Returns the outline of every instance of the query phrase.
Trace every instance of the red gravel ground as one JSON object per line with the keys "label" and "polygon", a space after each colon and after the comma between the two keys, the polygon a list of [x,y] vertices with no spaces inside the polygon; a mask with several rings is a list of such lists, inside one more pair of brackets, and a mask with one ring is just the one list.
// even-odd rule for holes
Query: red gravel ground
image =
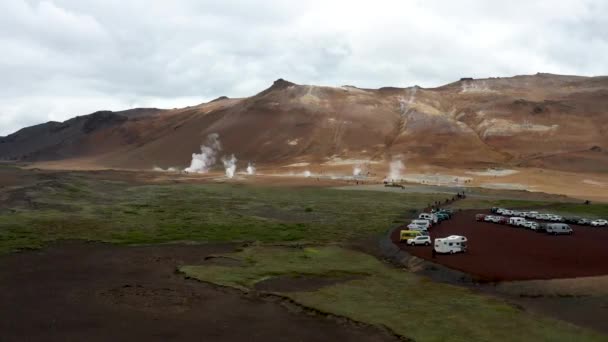
{"label": "red gravel ground", "polygon": [[399,229],[392,234],[393,241],[410,254],[477,276],[480,281],[495,281],[564,278],[601,275],[608,274],[608,228],[598,228],[570,225],[574,231],[573,235],[554,236],[505,225],[475,221],[475,215],[480,211],[462,211],[455,214],[453,218],[430,229],[431,238],[459,235],[467,236],[468,242],[468,250],[465,254],[439,255],[433,260],[431,247],[411,247],[398,242]]}

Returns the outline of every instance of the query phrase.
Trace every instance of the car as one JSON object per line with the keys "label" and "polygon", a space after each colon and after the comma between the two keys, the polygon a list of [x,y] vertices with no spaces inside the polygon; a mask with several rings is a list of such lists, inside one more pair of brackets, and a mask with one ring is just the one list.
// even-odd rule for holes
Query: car
{"label": "car", "polygon": [[418,218],[418,219],[423,220],[428,220],[431,224],[432,225],[437,224],[439,221],[437,217],[434,213],[421,213]]}
{"label": "car", "polygon": [[507,209],[501,208],[497,208],[496,212],[497,214],[501,214],[501,215],[505,213],[503,212]]}
{"label": "car", "polygon": [[590,225],[594,227],[599,227],[608,226],[608,221],[603,219],[598,219],[591,222]]}
{"label": "car", "polygon": [[538,219],[538,217],[539,213],[535,211],[530,211],[529,213],[528,211],[526,216],[527,218]]}
{"label": "car", "polygon": [[427,231],[407,230],[401,230],[400,233],[400,242],[405,242],[409,239],[417,237],[417,236],[428,235],[428,233]]}
{"label": "car", "polygon": [[478,221],[485,221],[485,217],[488,215],[482,214],[478,214],[475,217],[477,222]]}
{"label": "car", "polygon": [[444,221],[450,219],[450,216],[447,214],[442,212],[438,212],[434,214],[438,217],[438,221]]}
{"label": "car", "polygon": [[515,217],[524,217],[523,213],[524,212],[520,211],[513,210],[511,215]]}
{"label": "car", "polygon": [[536,230],[534,231],[539,232],[546,232],[547,226],[550,224],[546,223],[538,223],[538,226]]}
{"label": "car", "polygon": [[527,221],[523,218],[519,217],[510,217],[509,220],[508,224],[512,226],[518,227],[523,226],[523,224]]}
{"label": "car", "polygon": [[513,216],[513,211],[506,209],[504,210],[503,210],[502,214],[506,216]]}
{"label": "car", "polygon": [[429,221],[427,220],[412,220],[412,222],[406,227],[410,230],[412,230],[425,231],[429,229],[431,225]]}
{"label": "car", "polygon": [[565,217],[564,220],[565,223],[575,224],[579,224],[577,223],[582,219],[579,217],[575,217],[569,216],[571,217]]}
{"label": "car", "polygon": [[452,208],[441,208],[440,211],[443,212],[447,213],[451,215],[453,215],[454,211]]}
{"label": "car", "polygon": [[546,225],[546,231],[548,234],[557,235],[572,235],[573,231],[569,225],[564,223],[551,223]]}
{"label": "car", "polygon": [[447,211],[443,209],[441,209],[435,214],[442,214],[448,216],[448,218],[450,218],[454,215],[453,214],[451,211]]}
{"label": "car", "polygon": [[590,225],[592,221],[588,219],[584,218],[580,219],[577,223],[579,225]]}
{"label": "car", "polygon": [[483,220],[484,221],[489,222],[493,222],[494,218],[494,216],[492,215],[486,215]]}
{"label": "car", "polygon": [[426,246],[430,246],[431,244],[431,237],[427,235],[422,235],[414,238],[411,238],[407,240],[407,244],[411,246],[422,245]]}
{"label": "car", "polygon": [[491,213],[497,213],[498,209],[501,209],[497,207],[493,207],[490,209]]}
{"label": "car", "polygon": [[509,220],[509,218],[508,217],[500,216],[498,217],[498,221],[497,223],[501,224],[505,225],[503,224],[508,224]]}
{"label": "car", "polygon": [[542,220],[546,220],[548,221],[550,216],[548,215],[550,214],[538,214],[537,217],[537,219]]}
{"label": "car", "polygon": [[555,222],[559,222],[563,221],[563,217],[559,216],[560,215],[555,215],[549,214],[549,220]]}
{"label": "car", "polygon": [[539,226],[540,225],[536,222],[532,221],[526,221],[523,223],[523,227],[525,227],[527,229],[534,230],[534,231],[538,230]]}
{"label": "car", "polygon": [[486,216],[486,221],[496,223],[500,223],[501,216],[490,216],[489,220]]}

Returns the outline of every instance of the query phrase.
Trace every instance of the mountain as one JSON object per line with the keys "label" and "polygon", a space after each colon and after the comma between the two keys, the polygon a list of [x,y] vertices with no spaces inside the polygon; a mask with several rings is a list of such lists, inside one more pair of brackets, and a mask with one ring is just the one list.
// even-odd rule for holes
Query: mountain
{"label": "mountain", "polygon": [[507,78],[472,79],[467,78],[436,88],[421,87],[364,89],[351,86],[333,87],[299,85],[280,79],[267,89],[254,96],[238,99],[222,97],[205,104],[174,110],[136,109],[119,112],[104,111],[74,118],[62,123],[51,122],[26,128],[0,139],[0,158],[33,162],[40,161],[87,159],[102,167],[149,169],[153,167],[185,167],[209,134],[218,133],[225,153],[234,153],[238,159],[273,166],[302,162],[321,164],[331,160],[357,159],[385,162],[395,158],[403,158],[414,163],[453,167],[527,166],[570,171],[608,172],[608,77],[589,77],[537,74]]}

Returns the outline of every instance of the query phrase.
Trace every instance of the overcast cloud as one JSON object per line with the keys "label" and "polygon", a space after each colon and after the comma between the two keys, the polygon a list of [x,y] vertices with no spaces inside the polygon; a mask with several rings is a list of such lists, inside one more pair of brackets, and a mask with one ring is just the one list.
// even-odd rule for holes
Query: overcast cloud
{"label": "overcast cloud", "polygon": [[58,121],[103,109],[119,110],[137,107],[156,107],[171,108],[197,104],[224,95],[231,97],[249,96],[262,90],[281,77],[297,83],[339,86],[347,84],[363,87],[401,86],[437,86],[465,77],[507,76],[545,72],[594,76],[608,74],[608,0],[590,0],[432,1],[381,0],[371,1],[341,0],[278,1],[194,0],[171,1],[151,0],[4,0],[0,4],[0,135],[6,135],[22,127],[52,120]]}

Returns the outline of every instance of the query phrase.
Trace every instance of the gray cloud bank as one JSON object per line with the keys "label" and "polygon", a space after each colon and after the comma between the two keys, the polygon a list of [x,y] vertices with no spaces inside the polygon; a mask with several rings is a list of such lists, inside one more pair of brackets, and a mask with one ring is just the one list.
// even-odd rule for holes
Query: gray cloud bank
{"label": "gray cloud bank", "polygon": [[248,96],[261,90],[280,77],[299,83],[330,85],[350,84],[365,87],[398,86],[436,86],[464,77],[508,76],[544,72],[585,75],[608,74],[608,2],[603,0],[525,1],[395,1],[390,0],[366,1],[285,1],[187,0],[179,1],[121,0],[10,0],[0,2],[0,135],[6,135],[24,126],[52,120],[61,120],[102,109],[119,110],[137,107],[181,107],[200,103],[222,95],[233,97]]}

